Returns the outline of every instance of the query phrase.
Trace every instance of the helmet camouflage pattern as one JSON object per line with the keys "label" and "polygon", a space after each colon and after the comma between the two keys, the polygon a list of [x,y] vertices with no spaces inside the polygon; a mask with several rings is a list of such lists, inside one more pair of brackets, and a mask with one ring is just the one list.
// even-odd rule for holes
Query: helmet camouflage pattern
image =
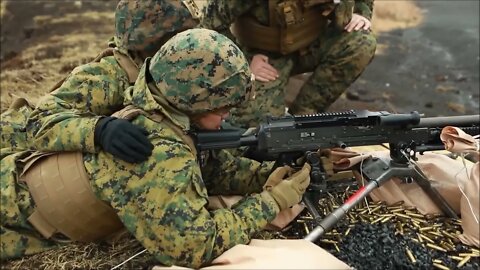
{"label": "helmet camouflage pattern", "polygon": [[191,29],[178,34],[168,41],[151,60],[149,66],[149,72],[160,91],[171,104],[180,110],[190,115],[201,113],[224,107],[234,106],[246,100],[250,95],[252,89],[251,74],[247,60],[241,50],[228,38],[212,30],[202,29]]}
{"label": "helmet camouflage pattern", "polygon": [[115,14],[115,26],[117,45],[121,50],[140,51],[144,52],[149,55],[153,55],[167,39],[176,33],[196,26],[198,22],[191,14],[184,1],[176,0],[121,0],[117,6]]}

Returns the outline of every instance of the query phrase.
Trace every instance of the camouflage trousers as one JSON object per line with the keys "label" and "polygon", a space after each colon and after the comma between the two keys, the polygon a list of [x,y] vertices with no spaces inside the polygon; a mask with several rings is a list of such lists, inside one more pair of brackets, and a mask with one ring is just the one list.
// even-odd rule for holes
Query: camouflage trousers
{"label": "camouflage trousers", "polygon": [[257,81],[255,86],[256,90],[256,100],[245,103],[242,107],[232,110],[229,121],[235,126],[248,127],[255,126],[264,120],[266,115],[281,116],[285,114],[285,90],[290,76],[307,72],[312,72],[312,76],[306,81],[289,110],[293,114],[307,114],[325,111],[360,75],[373,58],[376,48],[376,39],[370,31],[339,32],[331,26],[319,39],[312,43],[304,54],[294,53],[284,56],[252,50],[245,51],[247,58],[251,60],[254,55],[260,53],[269,56],[269,63],[277,69],[279,76],[276,80],[264,83]]}
{"label": "camouflage trousers", "polygon": [[0,201],[1,205],[0,212],[0,260],[14,259],[44,251],[56,246],[57,244],[44,238],[32,227],[27,219],[33,212],[34,208],[34,203],[26,186],[18,182],[19,173],[18,160],[30,154],[27,152],[19,152],[17,153],[3,157],[0,162]]}

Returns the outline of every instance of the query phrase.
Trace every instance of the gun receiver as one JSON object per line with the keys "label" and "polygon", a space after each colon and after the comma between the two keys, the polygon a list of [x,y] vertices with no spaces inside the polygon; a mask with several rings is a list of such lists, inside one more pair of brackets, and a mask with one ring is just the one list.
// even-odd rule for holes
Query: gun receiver
{"label": "gun receiver", "polygon": [[237,130],[224,130],[208,132],[198,132],[193,134],[199,151],[230,148],[236,148],[242,146],[250,146],[255,147],[257,153],[261,153],[262,159],[269,160],[277,160],[280,156],[291,155],[297,157],[309,151],[316,151],[320,149],[338,147],[344,148],[353,146],[374,145],[385,143],[392,145],[408,145],[421,151],[436,150],[443,146],[439,138],[442,127],[449,125],[459,127],[469,134],[479,134],[480,115],[445,117],[421,118],[417,111],[409,114],[391,114],[387,112],[355,111],[327,113],[302,116],[289,116],[274,118],[267,118],[266,123],[260,124],[254,135],[244,136]]}

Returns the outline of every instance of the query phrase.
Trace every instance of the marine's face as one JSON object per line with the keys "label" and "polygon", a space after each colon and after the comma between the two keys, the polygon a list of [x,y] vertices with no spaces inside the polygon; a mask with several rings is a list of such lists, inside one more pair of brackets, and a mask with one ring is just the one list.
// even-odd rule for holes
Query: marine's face
{"label": "marine's face", "polygon": [[214,111],[204,113],[195,118],[194,122],[200,129],[209,130],[216,130],[220,129],[222,123],[229,115],[229,111],[231,111],[227,108],[221,108],[223,109],[218,109]]}

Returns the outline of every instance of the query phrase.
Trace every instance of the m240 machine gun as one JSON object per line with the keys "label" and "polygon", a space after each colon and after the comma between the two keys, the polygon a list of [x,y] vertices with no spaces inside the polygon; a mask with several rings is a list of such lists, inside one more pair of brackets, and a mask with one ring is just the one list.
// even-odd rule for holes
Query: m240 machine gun
{"label": "m240 machine gun", "polygon": [[[239,130],[224,130],[192,133],[199,151],[207,150],[237,148],[243,146],[249,146],[251,155],[255,159],[276,161],[276,166],[288,165],[294,167],[302,166],[297,162],[303,158],[312,165],[310,186],[304,197],[304,203],[319,226],[304,238],[313,242],[335,225],[346,213],[363,199],[374,189],[393,177],[408,177],[416,181],[447,215],[456,218],[456,214],[448,204],[430,184],[419,168],[415,167],[410,161],[415,159],[416,154],[426,151],[445,149],[439,135],[444,126],[454,126],[460,128],[470,135],[480,134],[480,115],[423,118],[416,111],[409,114],[392,114],[387,112],[351,111],[299,116],[288,116],[276,118],[268,118],[266,123],[260,124],[252,135],[242,135]],[[326,217],[322,219],[312,202],[312,198],[324,192],[326,187],[326,174],[316,152],[320,149],[383,144],[389,143],[390,159],[370,158],[361,163],[363,176],[367,181],[366,185],[360,189],[340,207]]]}

